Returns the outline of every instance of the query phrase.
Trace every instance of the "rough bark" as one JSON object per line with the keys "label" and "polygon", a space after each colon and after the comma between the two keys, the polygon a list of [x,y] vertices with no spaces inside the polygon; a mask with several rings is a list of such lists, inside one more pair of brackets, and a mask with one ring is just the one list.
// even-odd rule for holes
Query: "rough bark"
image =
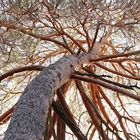
{"label": "rough bark", "polygon": [[78,56],[69,56],[61,58],[60,60],[46,68],[35,78],[31,81],[25,89],[15,108],[10,124],[6,133],[5,136],[4,140],[43,140],[43,138],[45,130],[45,124],[48,111],[49,108],[53,100],[54,94],[56,90],[69,80],[71,75],[74,71],[74,67],[79,67],[83,64],[89,61],[93,55],[93,54],[88,53],[90,54],[85,54]]}

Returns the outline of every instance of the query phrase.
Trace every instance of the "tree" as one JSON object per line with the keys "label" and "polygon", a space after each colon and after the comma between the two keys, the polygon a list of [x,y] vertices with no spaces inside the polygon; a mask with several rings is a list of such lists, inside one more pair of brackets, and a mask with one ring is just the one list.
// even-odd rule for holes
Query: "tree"
{"label": "tree", "polygon": [[0,26],[1,42],[1,71],[2,75],[0,76],[1,84],[1,108],[3,108],[0,120],[2,126],[11,119],[7,130],[5,134],[4,140],[39,140],[58,139],[63,140],[65,137],[84,140],[89,139],[113,139],[121,140],[140,139],[139,131],[140,125],[139,117],[140,89],[139,81],[140,79],[139,71],[140,53],[139,45],[140,27],[140,4],[139,0],[135,0],[131,1],[127,0],[116,1],[110,0],[107,1],[103,0],[76,0],[41,0],[33,1],[23,0],[19,1],[13,0],[7,0],[0,3],[1,10]]}

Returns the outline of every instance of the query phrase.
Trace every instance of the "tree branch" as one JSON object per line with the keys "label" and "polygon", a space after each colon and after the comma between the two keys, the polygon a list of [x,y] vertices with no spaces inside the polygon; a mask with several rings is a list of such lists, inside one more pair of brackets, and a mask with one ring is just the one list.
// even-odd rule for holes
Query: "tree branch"
{"label": "tree branch", "polygon": [[87,82],[92,82],[96,84],[98,84],[103,87],[107,88],[120,93],[123,95],[127,96],[136,100],[140,102],[140,96],[138,95],[136,95],[132,93],[121,88],[115,86],[107,83],[103,81],[97,79],[89,78],[81,76],[74,74],[73,75],[72,73],[71,78],[76,79],[77,79]]}

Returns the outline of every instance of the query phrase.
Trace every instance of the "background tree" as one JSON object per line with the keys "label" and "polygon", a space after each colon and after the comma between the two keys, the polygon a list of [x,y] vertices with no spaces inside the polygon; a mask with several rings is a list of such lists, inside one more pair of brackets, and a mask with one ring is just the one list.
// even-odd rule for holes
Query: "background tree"
{"label": "background tree", "polygon": [[[34,118],[33,124],[28,130],[22,130],[23,136],[19,135],[19,133],[15,133],[19,137],[26,139],[58,139],[62,140],[66,138],[69,139],[113,139],[121,140],[140,139],[140,117],[139,113],[140,101],[140,86],[139,82],[140,78],[139,72],[140,68],[140,46],[140,0],[119,0],[115,1],[111,0],[76,0],[38,0],[34,1],[22,0],[1,0],[0,7],[1,7],[0,14],[0,41],[1,45],[0,58],[1,56],[0,71],[1,74],[0,79],[1,83],[0,87],[1,93],[0,92],[1,109],[0,124],[2,129],[1,132],[2,135],[13,113],[16,103],[20,96],[24,93],[19,102],[24,99],[24,95],[30,92],[31,87],[40,92],[46,92],[45,86],[46,78],[44,82],[42,79],[37,83],[35,81],[42,76],[49,77],[49,73],[44,73],[49,69],[54,69],[55,66],[56,77],[61,81],[55,88],[55,93],[46,98],[51,100],[51,105],[44,115],[45,120],[40,120],[42,109],[46,99],[44,96],[39,97],[29,94],[24,102],[29,108],[26,113],[25,111],[17,112],[18,104],[14,114],[19,114],[22,112],[25,117],[17,120],[16,115],[13,115],[13,119],[6,134],[8,139],[12,138],[10,135],[10,131],[14,133],[14,128],[18,132],[15,127],[19,128],[19,132],[22,128],[21,124],[25,125],[26,115]],[[36,102],[39,112],[32,114],[33,109],[35,112],[34,105],[30,107],[28,105],[30,101]],[[44,138],[40,138],[38,134],[43,131],[40,127],[45,127],[46,131],[42,134]],[[36,138],[29,132],[30,128],[37,128],[34,131]],[[57,72],[61,69],[64,70],[64,75]],[[28,132],[29,135],[23,135]],[[39,75],[38,71],[42,71]],[[63,66],[70,63],[70,65]],[[33,81],[31,80],[37,76]],[[55,65],[49,65],[53,63]],[[39,120],[39,126],[37,123]]]}

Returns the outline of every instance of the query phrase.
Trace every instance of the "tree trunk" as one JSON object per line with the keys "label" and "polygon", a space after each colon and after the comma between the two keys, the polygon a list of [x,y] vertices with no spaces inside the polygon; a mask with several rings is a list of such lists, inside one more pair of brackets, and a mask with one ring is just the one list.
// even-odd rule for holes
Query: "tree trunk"
{"label": "tree trunk", "polygon": [[70,79],[71,74],[74,72],[75,68],[80,68],[82,65],[87,63],[94,58],[95,58],[99,51],[102,44],[106,43],[112,31],[112,27],[109,27],[107,33],[102,39],[99,44],[96,42],[90,52],[91,53],[86,53],[75,56],[73,55],[64,57],[59,60],[55,63],[46,68],[35,78],[28,84],[23,93],[16,106],[10,123],[7,131],[6,132],[4,140],[43,140],[43,137],[45,132],[45,128],[46,120],[49,108],[53,100],[55,91]]}
{"label": "tree trunk", "polygon": [[6,133],[5,136],[4,140],[43,140],[43,138],[45,130],[46,119],[48,112],[48,110],[53,100],[55,91],[70,79],[71,74],[74,72],[74,68],[77,67],[81,67],[81,65],[89,61],[93,55],[93,54],[88,53],[90,54],[83,54],[79,56],[67,56],[60,59],[60,60],[46,68],[35,78],[31,81],[25,89],[15,108],[10,124]]}

